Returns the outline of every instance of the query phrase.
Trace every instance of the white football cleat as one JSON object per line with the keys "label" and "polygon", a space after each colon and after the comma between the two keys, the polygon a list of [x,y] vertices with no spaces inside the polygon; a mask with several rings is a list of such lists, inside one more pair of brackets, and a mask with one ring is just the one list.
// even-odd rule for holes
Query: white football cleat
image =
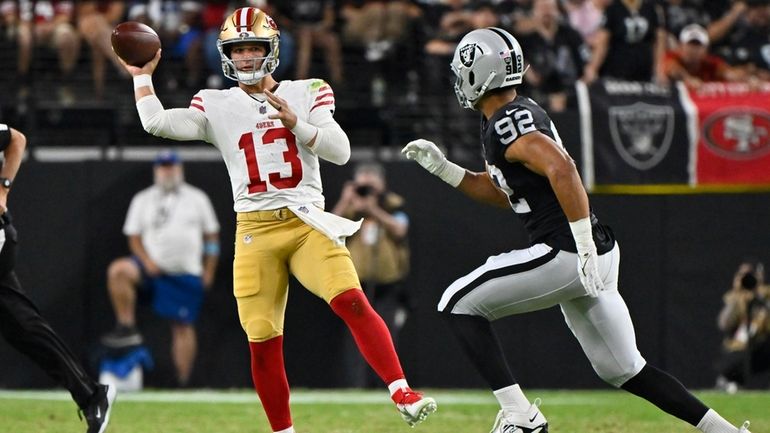
{"label": "white football cleat", "polygon": [[403,419],[412,427],[426,419],[429,415],[437,410],[437,405],[434,399],[429,397],[425,397],[420,393],[407,388],[398,390],[391,396],[394,402]]}
{"label": "white football cleat", "polygon": [[748,429],[750,425],[750,423],[749,421],[745,421],[742,426],[739,430],[739,433],[751,433]]}
{"label": "white football cleat", "polygon": [[519,413],[506,410],[500,410],[490,433],[548,433],[548,424],[546,419],[538,407],[542,401],[537,398],[526,413]]}

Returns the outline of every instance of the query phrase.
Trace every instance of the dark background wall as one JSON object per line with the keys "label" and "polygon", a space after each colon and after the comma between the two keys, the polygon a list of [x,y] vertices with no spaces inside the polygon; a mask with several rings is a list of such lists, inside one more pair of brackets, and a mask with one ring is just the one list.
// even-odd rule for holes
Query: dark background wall
{"label": "dark background wall", "polygon": [[[770,194],[673,196],[592,196],[592,205],[599,218],[613,226],[622,249],[620,286],[635,321],[639,346],[648,361],[667,368],[690,387],[710,387],[713,383],[712,363],[721,343],[714,320],[739,261],[748,254],[767,260],[770,244]],[[111,259],[129,253],[121,229],[132,194],[151,183],[151,166],[145,162],[97,162],[24,164],[9,201],[21,239],[18,272],[23,285],[75,352],[88,362],[100,334],[114,326],[105,288],[105,270]],[[484,386],[434,309],[444,287],[482,263],[489,256],[526,245],[526,238],[514,214],[473,203],[410,162],[387,163],[390,187],[406,197],[412,223],[413,273],[407,283],[416,303],[401,337],[400,354],[410,381],[417,386],[454,387]],[[211,196],[222,225],[222,257],[215,287],[207,296],[199,325],[200,354],[193,379],[194,385],[213,387],[250,387],[248,350],[239,324],[232,294],[231,269],[234,223],[231,194],[225,168],[221,162],[191,162],[186,164],[187,181],[205,190]],[[525,386],[564,388],[601,386],[564,323],[558,308],[502,320],[496,323],[515,372]],[[339,358],[347,331],[326,305],[292,282],[286,327],[286,355],[289,378],[293,386],[324,387],[344,386],[349,383]],[[139,311],[140,325],[156,358],[157,368],[146,376],[146,385],[164,386],[171,383],[172,369],[168,353],[169,328],[145,307]],[[0,387],[36,387],[54,384],[3,341],[0,346]],[[325,164],[323,172],[328,208],[333,207],[343,182],[348,179],[353,165],[342,167]]]}

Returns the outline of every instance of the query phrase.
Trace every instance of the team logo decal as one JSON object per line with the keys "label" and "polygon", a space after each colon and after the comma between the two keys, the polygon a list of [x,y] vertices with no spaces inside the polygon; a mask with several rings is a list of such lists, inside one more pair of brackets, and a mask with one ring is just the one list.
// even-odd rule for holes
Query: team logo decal
{"label": "team logo decal", "polygon": [[249,32],[241,32],[239,35],[240,38],[246,38],[251,36],[251,33]]}
{"label": "team logo decal", "polygon": [[265,15],[265,21],[267,25],[263,24],[263,27],[267,29],[273,30],[277,30],[278,29],[277,25],[273,19],[269,16]]}
{"label": "team logo decal", "polygon": [[731,107],[731,108],[715,112],[704,121],[702,135],[709,150],[718,155],[726,158],[740,160],[753,159],[770,152],[770,114],[757,108],[747,107]]}
{"label": "team logo decal", "polygon": [[460,59],[462,64],[467,67],[470,67],[473,63],[475,59],[476,44],[472,43],[464,46],[459,50]]}
{"label": "team logo decal", "polygon": [[666,155],[670,148],[673,136],[674,126],[674,111],[672,107],[655,105],[638,102],[628,106],[610,107],[609,112],[610,131],[614,145],[624,161],[634,168],[641,170],[648,170],[658,165]]}

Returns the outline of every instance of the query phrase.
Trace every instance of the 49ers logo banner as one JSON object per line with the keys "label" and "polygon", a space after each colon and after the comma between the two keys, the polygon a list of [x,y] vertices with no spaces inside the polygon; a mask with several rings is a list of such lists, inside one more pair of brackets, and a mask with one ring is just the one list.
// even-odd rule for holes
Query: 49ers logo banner
{"label": "49ers logo banner", "polygon": [[690,93],[690,97],[697,111],[698,139],[695,155],[696,176],[698,184],[770,184],[770,85],[756,91],[741,83],[709,83]]}

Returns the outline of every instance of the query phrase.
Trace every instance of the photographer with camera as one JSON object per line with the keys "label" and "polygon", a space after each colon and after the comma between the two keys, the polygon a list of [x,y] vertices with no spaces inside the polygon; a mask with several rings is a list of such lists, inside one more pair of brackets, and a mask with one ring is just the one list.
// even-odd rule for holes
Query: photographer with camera
{"label": "photographer with camera", "polygon": [[[409,250],[408,241],[409,219],[404,210],[404,198],[386,188],[385,171],[383,166],[374,162],[360,163],[355,169],[353,179],[345,184],[339,200],[332,211],[334,214],[355,220],[363,218],[361,229],[347,240],[346,244],[361,281],[362,287],[374,308],[383,318],[392,336],[394,344],[398,345],[398,335],[405,322],[408,311],[408,295],[402,285],[409,271]],[[351,357],[347,357],[351,364],[359,364],[361,368],[351,365],[352,386],[370,386],[375,384],[373,375],[366,375],[364,365],[352,359],[357,357],[350,349]]]}
{"label": "photographer with camera", "polygon": [[723,344],[723,354],[717,365],[718,372],[717,387],[731,393],[736,392],[739,386],[744,386],[750,377],[758,373],[770,370],[770,299],[768,287],[764,285],[764,269],[762,263],[746,261],[740,265],[734,277],[733,286],[723,297],[724,305],[718,317],[718,326],[725,336]]}

